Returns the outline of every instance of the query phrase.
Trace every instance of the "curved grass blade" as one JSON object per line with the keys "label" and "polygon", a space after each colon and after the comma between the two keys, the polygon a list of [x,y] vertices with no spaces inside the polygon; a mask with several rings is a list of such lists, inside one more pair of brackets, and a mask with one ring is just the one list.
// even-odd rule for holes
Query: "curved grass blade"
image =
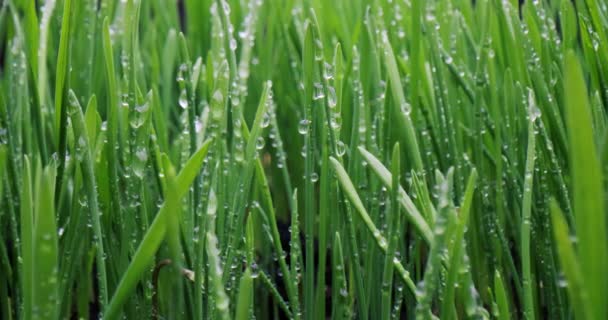
{"label": "curved grass blade", "polygon": [[[384,46],[383,51],[385,54],[385,59],[386,67],[391,87],[393,98],[397,106],[393,106],[392,110],[396,120],[396,124],[400,126],[398,131],[400,135],[403,135],[403,139],[407,148],[409,156],[410,155],[413,168],[418,172],[423,171],[423,164],[413,124],[408,112],[403,110],[411,109],[407,102],[403,93],[403,88],[398,71],[398,69],[392,47],[388,39],[383,39]],[[417,87],[413,85],[413,96],[417,94]],[[416,70],[412,78],[416,78]]]}
{"label": "curved grass blade", "polygon": [[[360,217],[363,221],[368,229],[372,234],[378,247],[386,254],[388,247],[386,239],[382,235],[380,231],[378,230],[364,207],[362,202],[353,184],[348,175],[340,163],[335,158],[331,157],[330,158],[332,165],[344,192],[359,214]],[[408,273],[403,266],[400,261],[393,260],[393,264],[402,281],[407,285],[409,289],[415,292],[415,286]]]}
{"label": "curved grass blade", "polygon": [[[433,235],[429,226],[403,188],[399,186],[399,195],[398,200],[408,214],[408,217],[421,234],[427,243],[431,244],[433,239]],[[389,191],[392,190],[392,175],[376,157],[362,147],[358,147],[359,151],[370,167]]]}
{"label": "curved grass blade", "polygon": [[271,294],[274,298],[277,301],[275,301],[283,311],[289,319],[293,319],[294,318],[287,304],[280,294],[277,288],[272,282],[272,281],[269,277],[264,271],[260,270],[259,275],[265,285],[268,287]]}
{"label": "curved grass blade", "polygon": [[[122,278],[112,298],[104,315],[104,319],[117,319],[121,308],[127,300],[129,296],[135,288],[136,284],[151,264],[155,254],[162,241],[167,230],[167,226],[166,215],[170,213],[170,209],[166,201],[165,201],[146,233]],[[175,192],[176,202],[184,196],[188,191],[190,185],[199,173],[212,140],[207,140],[195,154],[190,158],[176,178],[175,187]]]}

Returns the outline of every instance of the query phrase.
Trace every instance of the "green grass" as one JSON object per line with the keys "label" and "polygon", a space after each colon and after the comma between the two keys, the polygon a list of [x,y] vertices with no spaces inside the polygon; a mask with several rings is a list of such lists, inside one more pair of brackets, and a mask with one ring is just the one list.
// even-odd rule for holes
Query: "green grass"
{"label": "green grass", "polygon": [[390,1],[386,0],[185,0],[181,1],[139,0],[0,0],[0,319],[149,319],[413,319],[602,319],[608,311],[603,299],[608,295],[605,178],[608,174],[608,7],[596,0],[515,1],[485,0]]}

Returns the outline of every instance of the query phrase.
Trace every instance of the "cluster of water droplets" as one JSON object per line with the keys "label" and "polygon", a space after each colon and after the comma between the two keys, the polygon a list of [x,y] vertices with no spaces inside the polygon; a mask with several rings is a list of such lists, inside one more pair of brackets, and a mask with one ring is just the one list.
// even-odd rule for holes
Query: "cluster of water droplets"
{"label": "cluster of water droplets", "polygon": [[353,107],[358,109],[358,118],[357,125],[359,136],[358,145],[364,145],[367,139],[366,134],[368,128],[365,115],[366,110],[365,109],[365,100],[363,88],[360,78],[360,62],[361,64],[360,55],[358,50],[356,47],[353,51],[353,88],[355,99],[355,103]]}
{"label": "cluster of water droplets", "polygon": [[277,168],[281,169],[285,168],[287,158],[283,143],[278,126],[276,105],[274,101],[275,100],[271,100],[271,104],[264,118],[262,127],[266,127],[264,125],[267,121],[270,126],[269,137],[271,143],[271,147],[275,150],[275,154],[274,158]]}
{"label": "cluster of water droplets", "polygon": [[541,111],[536,102],[534,92],[532,89],[528,89],[528,104],[527,102],[528,108],[528,117],[531,122],[535,122],[541,115]]}

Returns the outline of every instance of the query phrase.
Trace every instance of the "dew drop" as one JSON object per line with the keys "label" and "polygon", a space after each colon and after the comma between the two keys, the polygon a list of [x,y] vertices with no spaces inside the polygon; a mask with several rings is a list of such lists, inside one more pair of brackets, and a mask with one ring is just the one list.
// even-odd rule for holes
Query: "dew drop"
{"label": "dew drop", "polygon": [[310,127],[310,120],[306,119],[304,119],[299,122],[298,131],[301,135],[305,135],[309,133]]}
{"label": "dew drop", "polygon": [[328,97],[328,104],[330,108],[332,108],[336,107],[337,103],[337,98],[335,90],[333,87],[329,86],[327,91]]}
{"label": "dew drop", "polygon": [[265,141],[263,137],[258,137],[256,141],[256,149],[259,150],[263,149],[265,145]]}
{"label": "dew drop", "polygon": [[325,96],[325,95],[322,84],[317,82],[317,83],[314,84],[314,87],[313,100],[319,100],[324,98]]}
{"label": "dew drop", "polygon": [[267,112],[266,114],[265,112],[262,118],[261,127],[264,128],[268,127],[270,123],[270,118],[271,120],[270,114]]}
{"label": "dew drop", "polygon": [[338,141],[336,144],[336,152],[338,156],[343,157],[346,152],[346,147],[343,141]]}
{"label": "dew drop", "polygon": [[408,103],[406,102],[402,104],[401,107],[402,112],[407,116],[409,116],[411,113],[411,105]]}
{"label": "dew drop", "polygon": [[188,106],[188,101],[186,91],[185,89],[181,91],[179,98],[179,104],[182,109],[186,109]]}
{"label": "dew drop", "polygon": [[336,114],[331,117],[331,119],[330,124],[332,129],[337,130],[338,130],[341,128],[342,120],[339,114]]}
{"label": "dew drop", "polygon": [[327,80],[333,79],[334,76],[333,71],[333,67],[332,65],[328,63],[324,63],[325,70],[324,71],[324,78]]}

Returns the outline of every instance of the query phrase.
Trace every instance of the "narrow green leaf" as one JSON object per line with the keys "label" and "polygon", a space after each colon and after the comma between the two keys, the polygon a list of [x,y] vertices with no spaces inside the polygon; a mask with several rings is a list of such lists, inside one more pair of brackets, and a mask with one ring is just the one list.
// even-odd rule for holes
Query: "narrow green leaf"
{"label": "narrow green leaf", "polygon": [[494,280],[494,294],[495,296],[499,314],[498,315],[498,320],[507,320],[511,319],[510,315],[507,295],[503,281],[499,271],[496,270]]}
{"label": "narrow green leaf", "polygon": [[32,319],[57,319],[59,308],[58,301],[58,278],[59,274],[58,265],[58,245],[54,198],[55,192],[54,188],[55,184],[55,169],[52,165],[37,173],[40,177],[37,188],[35,204],[36,204],[33,240],[33,259],[35,262],[33,269],[33,293],[32,304],[33,310],[32,315]]}
{"label": "narrow green leaf", "polygon": [[25,156],[22,176],[21,203],[20,208],[22,261],[23,261],[21,280],[22,281],[23,303],[24,319],[32,319],[33,299],[34,272],[35,264],[33,252],[34,216],[31,165],[28,157]]}
{"label": "narrow green leaf", "polygon": [[571,299],[576,319],[596,319],[593,314],[594,308],[591,297],[589,295],[588,286],[585,282],[587,278],[582,272],[583,269],[580,261],[575,252],[563,213],[559,208],[555,200],[551,200],[551,209],[553,225],[553,232],[560,264],[565,276],[567,283],[568,292]]}
{"label": "narrow green leaf", "polygon": [[528,141],[526,161],[524,181],[524,188],[522,214],[521,237],[522,273],[524,296],[524,314],[527,319],[534,320],[536,315],[534,301],[533,284],[533,280],[531,260],[530,235],[532,223],[532,205],[533,183],[535,160],[535,134],[533,109],[537,108],[535,104],[534,97],[530,89],[528,100],[530,111],[529,117],[528,134]]}
{"label": "narrow green leaf", "polygon": [[240,320],[246,320],[250,319],[250,311],[253,306],[253,280],[251,276],[251,271],[248,267],[241,277],[238,296],[235,318],[233,319]]}
{"label": "narrow green leaf", "polygon": [[[394,101],[397,105],[392,108],[392,114],[395,118],[396,124],[400,126],[399,134],[403,136],[403,139],[407,148],[411,163],[414,170],[419,171],[423,170],[423,165],[421,155],[418,144],[415,131],[410,117],[411,107],[404,98],[403,87],[401,83],[399,74],[392,47],[387,38],[383,40],[384,45],[385,61]],[[416,93],[416,87],[412,90]]]}
{"label": "narrow green leaf", "polygon": [[392,168],[392,186],[390,196],[390,208],[388,220],[390,225],[389,229],[388,240],[389,242],[385,259],[382,281],[382,300],[381,319],[389,320],[391,316],[391,298],[393,279],[393,262],[395,258],[395,254],[400,236],[399,232],[400,220],[400,211],[397,201],[399,190],[399,179],[401,175],[400,166],[400,152],[399,143],[396,143],[393,149],[391,162]]}
{"label": "narrow green leaf", "polygon": [[584,76],[577,57],[573,51],[566,53],[564,76],[564,89],[566,112],[566,119],[569,141],[569,155],[573,186],[573,203],[576,226],[576,234],[579,240],[578,245],[578,256],[580,260],[581,271],[584,277],[591,308],[591,317],[598,319],[607,315],[608,305],[602,301],[608,294],[608,277],[604,274],[608,267],[608,240],[606,236],[606,217],[604,204],[603,175],[598,158],[593,131],[591,113]]}

